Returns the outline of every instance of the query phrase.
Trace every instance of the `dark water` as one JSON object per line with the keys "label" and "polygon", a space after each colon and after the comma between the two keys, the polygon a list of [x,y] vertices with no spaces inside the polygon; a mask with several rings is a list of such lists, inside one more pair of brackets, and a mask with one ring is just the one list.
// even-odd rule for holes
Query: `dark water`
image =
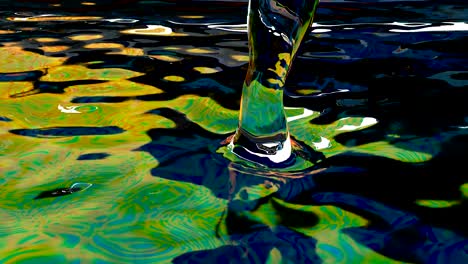
{"label": "dark water", "polygon": [[468,141],[468,116],[467,15],[465,1],[323,1],[319,5],[313,30],[306,38],[286,84],[285,100],[291,133],[295,138],[322,153],[327,158],[309,171],[298,173],[279,173],[246,169],[223,158],[220,143],[236,129],[241,88],[247,65],[246,2],[226,1],[37,1],[19,0],[0,4],[0,186],[0,263],[322,263],[468,263],[467,218],[468,176],[466,172]]}

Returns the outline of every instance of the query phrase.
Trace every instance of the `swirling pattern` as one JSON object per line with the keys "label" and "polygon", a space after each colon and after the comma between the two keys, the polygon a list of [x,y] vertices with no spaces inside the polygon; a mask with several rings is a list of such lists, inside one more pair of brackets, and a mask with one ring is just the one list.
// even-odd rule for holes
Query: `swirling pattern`
{"label": "swirling pattern", "polygon": [[[31,11],[13,14],[12,10],[0,9],[0,220],[0,263],[204,263],[236,261],[252,263],[468,263],[466,252],[468,180],[466,173],[467,126],[466,89],[465,37],[462,32],[404,33],[406,28],[432,28],[449,15],[455,21],[465,19],[462,5],[446,0],[437,13],[427,1],[400,2],[395,11],[387,12],[384,3],[320,3],[317,29],[308,36],[288,80],[285,99],[289,130],[295,139],[322,153],[326,159],[308,172],[269,171],[252,168],[242,169],[223,157],[219,143],[235,132],[238,124],[240,90],[249,58],[242,5],[231,1],[213,2],[192,13],[182,5],[152,6],[151,1],[96,1],[62,4],[24,0],[12,4]],[[409,21],[423,19],[426,24],[386,23],[398,20],[396,13]]]}
{"label": "swirling pattern", "polygon": [[12,47],[0,47],[0,58],[4,63],[1,64],[0,69],[1,72],[24,72],[43,69],[50,67],[61,65],[67,58],[61,57],[56,58],[54,57],[43,56],[36,53],[25,51],[19,47],[14,46]]}
{"label": "swirling pattern", "polygon": [[58,66],[50,69],[46,75],[41,78],[41,81],[50,82],[59,82],[79,80],[115,80],[128,79],[134,77],[140,76],[141,74],[136,72],[123,69],[116,68],[100,69],[89,69],[85,67],[77,65],[73,65],[71,66]]}

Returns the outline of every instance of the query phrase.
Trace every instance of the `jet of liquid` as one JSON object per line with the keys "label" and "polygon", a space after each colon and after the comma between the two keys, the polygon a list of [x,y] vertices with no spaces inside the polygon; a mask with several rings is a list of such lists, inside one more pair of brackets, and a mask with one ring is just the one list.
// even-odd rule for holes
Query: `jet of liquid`
{"label": "jet of liquid", "polygon": [[283,92],[285,83],[297,51],[312,22],[319,0],[249,0],[248,24],[249,66],[243,86],[238,128],[229,145],[231,150],[239,157],[262,164],[276,164],[287,163],[291,159],[294,145],[290,138],[283,102]]}

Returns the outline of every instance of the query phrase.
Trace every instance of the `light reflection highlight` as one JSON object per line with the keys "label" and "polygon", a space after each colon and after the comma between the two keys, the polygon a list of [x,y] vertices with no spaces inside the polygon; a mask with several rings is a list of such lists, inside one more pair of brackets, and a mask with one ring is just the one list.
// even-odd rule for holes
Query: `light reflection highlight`
{"label": "light reflection highlight", "polygon": [[92,21],[101,20],[102,18],[103,17],[91,16],[61,16],[50,14],[46,14],[42,15],[29,17],[8,17],[7,20],[17,22],[40,22],[59,21]]}
{"label": "light reflection highlight", "polygon": [[[407,32],[439,32],[448,31],[446,32],[455,31],[468,31],[468,24],[464,22],[440,22],[447,25],[432,26],[431,27],[432,23],[419,22],[392,22],[390,23],[356,23],[334,24],[327,24],[313,23],[311,27],[314,29],[310,33],[319,33],[330,32],[333,30],[329,28],[337,28],[345,30],[351,30],[355,29],[355,26],[375,26],[379,25],[388,26],[393,26],[411,28],[409,29],[389,29],[390,32],[404,33]],[[213,24],[205,23],[209,29],[216,29],[224,31],[233,32],[247,33],[247,24],[231,24],[233,25],[225,24]],[[180,24],[186,24],[184,23],[177,23]]]}
{"label": "light reflection highlight", "polygon": [[69,47],[67,46],[46,46],[38,48],[47,53],[61,52],[69,49]]}
{"label": "light reflection highlight", "polygon": [[130,29],[122,31],[120,32],[123,33],[127,34],[146,35],[164,36],[171,35],[185,35],[183,34],[174,34],[171,28],[159,25],[147,25],[147,28],[139,29]]}
{"label": "light reflection highlight", "polygon": [[163,79],[167,81],[176,82],[181,82],[185,81],[185,78],[184,78],[180,76],[173,75],[169,76],[165,76]]}
{"label": "light reflection highlight", "polygon": [[68,38],[75,41],[86,41],[100,39],[104,37],[103,35],[99,34],[81,34],[77,35],[69,36]]}
{"label": "light reflection highlight", "polygon": [[454,23],[447,22],[443,22],[446,23],[451,23],[448,25],[434,26],[415,29],[407,29],[409,30],[403,29],[391,29],[388,31],[395,32],[403,33],[410,32],[443,32],[464,31],[468,31],[468,24],[464,22],[452,22]]}

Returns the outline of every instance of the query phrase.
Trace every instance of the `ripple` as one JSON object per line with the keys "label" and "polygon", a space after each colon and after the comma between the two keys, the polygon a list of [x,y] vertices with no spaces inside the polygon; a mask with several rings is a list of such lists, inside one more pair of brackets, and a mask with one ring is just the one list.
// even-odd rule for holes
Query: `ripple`
{"label": "ripple", "polygon": [[57,38],[41,37],[39,38],[34,38],[34,40],[41,43],[45,43],[58,42],[61,40]]}
{"label": "ripple", "polygon": [[57,108],[63,113],[82,113],[75,109],[79,106],[69,106],[63,107],[63,106],[59,104]]}
{"label": "ripple", "polygon": [[107,158],[110,154],[106,153],[89,153],[87,154],[83,154],[78,157],[77,160],[96,160],[103,159]]}
{"label": "ripple", "polygon": [[168,51],[171,51],[175,53],[178,53],[186,55],[191,55],[215,58],[221,63],[226,66],[231,67],[238,67],[244,65],[248,60],[248,56],[246,53],[240,52],[232,48],[227,48],[219,47],[215,48],[209,47],[197,47],[189,45],[176,45],[172,46],[168,46],[161,49]]}
{"label": "ripple", "polygon": [[59,46],[48,46],[40,47],[41,50],[47,53],[53,53],[62,52],[69,49],[70,48],[69,46],[61,45]]}
{"label": "ripple", "polygon": [[67,59],[63,57],[49,57],[37,54],[32,52],[26,51],[19,47],[0,47],[0,61],[4,62],[0,66],[0,72],[11,72],[9,73],[17,72],[25,72],[44,69],[49,68],[60,65]]}
{"label": "ripple", "polygon": [[446,208],[451,207],[457,205],[458,205],[462,202],[455,200],[418,200],[414,202],[417,204],[417,205],[432,208]]}
{"label": "ripple", "polygon": [[[374,125],[378,123],[376,119],[371,117],[365,117],[362,119],[362,123],[358,125],[350,125],[346,124],[336,129],[338,130],[351,131],[360,129],[368,127]],[[347,118],[339,120],[342,121],[346,120],[349,118]]]}
{"label": "ripple", "polygon": [[425,27],[414,29],[391,29],[388,31],[393,32],[405,33],[418,32],[445,32],[464,31],[468,31],[468,24],[464,22],[443,22],[445,23],[449,23],[449,25],[443,25],[437,26]]}
{"label": "ripple", "polygon": [[66,92],[71,94],[74,96],[81,96],[92,95],[96,96],[100,95],[115,96],[133,96],[153,94],[158,94],[163,92],[162,90],[157,88],[153,86],[131,81],[127,80],[116,80],[114,81],[109,81],[101,83],[93,84],[73,85],[66,88]]}
{"label": "ripple", "polygon": [[162,61],[173,62],[177,62],[182,60],[184,59],[176,56],[170,55],[148,55],[151,57]]}
{"label": "ripple", "polygon": [[[88,9],[94,13],[78,15],[25,13],[10,14],[8,10],[0,11],[11,18],[1,21],[0,74],[0,217],[0,254],[4,263],[49,263],[102,262],[169,263],[173,258],[189,252],[200,252],[192,260],[237,254],[229,232],[223,212],[228,206],[226,190],[226,160],[210,149],[237,128],[239,89],[249,60],[245,19],[234,15],[239,3],[229,3],[229,15],[206,4],[208,15],[202,10],[155,16],[155,3],[147,1],[144,9],[129,5],[129,9],[109,10]],[[314,192],[314,205],[289,204],[273,197],[271,202],[288,208],[287,214],[279,214],[272,205],[262,206],[252,214],[258,225],[268,224],[275,230],[284,230],[283,224],[317,242],[306,243],[290,232],[254,232],[244,236],[265,244],[278,243],[264,253],[274,261],[288,259],[289,250],[305,246],[304,254],[318,255],[325,263],[399,263],[414,253],[428,255],[416,260],[463,263],[465,242],[460,242],[453,233],[464,233],[464,227],[460,216],[468,193],[468,185],[460,177],[450,183],[435,174],[451,175],[463,160],[464,142],[452,140],[453,135],[465,136],[462,88],[467,78],[463,61],[465,22],[436,22],[453,16],[460,21],[461,7],[445,5],[410,9],[404,1],[398,4],[408,12],[399,14],[412,22],[372,22],[401,20],[373,3],[359,4],[339,0],[320,15],[324,22],[314,24],[303,52],[299,54],[297,71],[293,70],[288,87],[298,93],[285,96],[294,108],[286,109],[288,125],[293,136],[325,154],[330,162],[341,161],[350,166],[287,175],[292,179],[309,179],[314,188],[330,192],[322,198]],[[420,182],[404,181],[397,188],[420,185],[417,193],[382,196],[386,204],[411,210],[428,223],[453,228],[454,232],[423,225],[413,229],[372,231],[374,219],[366,212],[343,207],[315,204],[338,202],[369,210],[399,227],[408,228],[415,218],[393,213],[392,208],[370,202],[384,187],[370,190],[366,187],[390,169],[394,180],[401,180],[400,173],[422,177]],[[393,126],[393,115],[400,110],[408,110],[400,122],[419,120],[421,130],[430,129],[431,113],[446,111],[439,106],[444,100],[453,101],[451,115],[444,115],[451,127],[435,126],[433,135],[423,136]],[[241,186],[251,201],[275,196],[278,188],[267,188],[263,181],[282,175],[233,166],[229,172],[256,176],[261,186]],[[415,237],[424,239],[424,244],[405,246]],[[33,200],[37,195],[47,190],[53,197]],[[418,107],[425,102],[437,109],[431,112]],[[439,182],[441,190],[434,196],[430,186]],[[79,1],[74,5],[83,8],[87,5],[96,1]],[[163,7],[178,10],[185,6],[168,4]],[[357,192],[366,194],[365,199],[353,199]],[[380,160],[389,160],[388,166],[374,165]],[[349,195],[339,195],[336,188],[344,188]],[[361,181],[355,175],[372,176]],[[239,220],[237,226],[247,225],[247,221]],[[390,250],[377,251],[382,244]],[[337,171],[343,178],[332,178]],[[224,229],[217,235],[217,224]],[[281,246],[291,243],[288,251]],[[257,182],[250,177],[245,183]],[[394,163],[402,168],[393,170]]]}
{"label": "ripple", "polygon": [[171,28],[165,26],[159,25],[147,25],[147,28],[137,29],[129,29],[121,31],[121,33],[126,34],[142,35],[151,36],[186,36],[186,34],[173,32]]}
{"label": "ripple", "polygon": [[442,80],[455,87],[466,87],[468,84],[468,77],[467,77],[460,79],[456,78],[457,75],[466,74],[468,74],[468,71],[445,71],[447,72],[443,72],[435,74],[427,78],[433,79],[437,79]]}
{"label": "ripple", "polygon": [[70,39],[76,41],[87,41],[101,39],[104,37],[102,34],[76,34],[78,35],[72,35],[67,37]]}
{"label": "ripple", "polygon": [[181,82],[185,81],[185,78],[181,76],[171,75],[169,76],[167,76],[163,77],[163,81],[164,80],[172,82]]}
{"label": "ripple", "polygon": [[91,16],[63,16],[51,14],[45,14],[41,15],[28,17],[7,17],[7,20],[17,22],[42,22],[61,21],[92,21],[101,20],[102,18],[103,17]]}
{"label": "ripple", "polygon": [[8,250],[3,251],[4,256],[8,256],[2,259],[3,263],[34,263],[38,261],[45,263],[49,262],[58,263],[66,263],[67,259],[61,252],[57,252],[57,250],[54,250],[54,243],[45,243],[44,242],[34,245],[34,244],[22,247],[16,249]]}
{"label": "ripple", "polygon": [[11,133],[23,136],[36,137],[45,138],[68,137],[72,136],[95,135],[109,135],[123,133],[124,130],[116,126],[109,126],[107,127],[58,127],[35,129],[16,129],[10,130],[10,134]]}
{"label": "ripple", "polygon": [[78,192],[83,191],[91,187],[93,185],[90,183],[74,183],[68,188],[58,188],[56,189],[43,191],[37,195],[34,199],[36,200],[39,199],[50,198],[68,195]]}
{"label": "ripple", "polygon": [[8,34],[12,34],[16,33],[16,31],[10,30],[0,30],[0,35]]}
{"label": "ripple", "polygon": [[140,21],[136,19],[120,18],[116,18],[114,19],[104,19],[104,21],[107,21],[113,23],[120,23],[127,24],[139,22]]}
{"label": "ripple", "polygon": [[211,74],[216,73],[222,71],[222,69],[218,67],[217,68],[203,67],[194,67],[193,69],[198,72],[204,74]]}
{"label": "ripple", "polygon": [[121,49],[125,47],[122,44],[118,43],[89,43],[91,44],[87,44],[84,46],[83,47],[87,49]]}
{"label": "ripple", "polygon": [[52,68],[48,70],[47,74],[40,78],[41,81],[50,82],[56,82],[92,80],[118,80],[127,79],[143,75],[144,74],[133,71],[117,68],[91,69],[80,65],[68,65],[64,66],[57,66]]}

